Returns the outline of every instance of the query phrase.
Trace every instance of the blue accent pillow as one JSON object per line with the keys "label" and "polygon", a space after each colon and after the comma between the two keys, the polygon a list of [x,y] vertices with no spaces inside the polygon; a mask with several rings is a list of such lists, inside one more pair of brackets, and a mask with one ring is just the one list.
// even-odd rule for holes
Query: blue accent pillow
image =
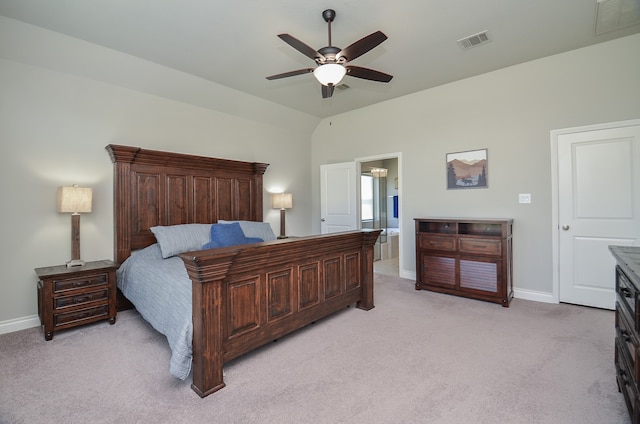
{"label": "blue accent pillow", "polygon": [[207,249],[221,247],[232,246],[251,243],[262,242],[263,239],[255,237],[246,237],[240,226],[240,224],[236,222],[237,223],[223,224],[215,224],[211,225],[210,234],[210,241],[202,246],[202,249]]}

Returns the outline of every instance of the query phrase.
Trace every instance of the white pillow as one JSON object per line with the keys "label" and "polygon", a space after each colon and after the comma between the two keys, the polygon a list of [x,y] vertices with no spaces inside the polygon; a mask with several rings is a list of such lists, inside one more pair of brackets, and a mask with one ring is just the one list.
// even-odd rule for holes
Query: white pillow
{"label": "white pillow", "polygon": [[168,258],[184,252],[190,251],[201,250],[202,246],[208,242],[210,238],[210,234],[211,224],[179,224],[181,225],[163,226],[157,226],[149,228],[155,236],[161,250],[163,258]]}
{"label": "white pillow", "polygon": [[218,220],[218,223],[223,224],[228,224],[238,222],[246,238],[247,237],[255,237],[260,238],[265,241],[275,240],[276,237],[269,223],[264,222],[248,221],[232,221]]}

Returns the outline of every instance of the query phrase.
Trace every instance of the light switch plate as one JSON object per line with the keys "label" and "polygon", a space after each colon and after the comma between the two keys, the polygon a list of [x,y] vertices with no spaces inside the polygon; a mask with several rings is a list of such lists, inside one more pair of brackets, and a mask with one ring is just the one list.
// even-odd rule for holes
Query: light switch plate
{"label": "light switch plate", "polygon": [[519,203],[524,204],[522,203],[527,203],[527,204],[531,203],[531,194],[527,193],[523,193],[519,194]]}

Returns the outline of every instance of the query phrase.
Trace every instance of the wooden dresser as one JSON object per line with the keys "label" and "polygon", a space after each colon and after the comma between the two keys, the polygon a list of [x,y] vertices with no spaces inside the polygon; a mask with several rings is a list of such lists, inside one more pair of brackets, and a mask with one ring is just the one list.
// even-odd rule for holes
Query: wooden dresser
{"label": "wooden dresser", "polygon": [[422,289],[499,303],[507,308],[513,296],[512,241],[513,219],[441,219],[415,218],[416,242],[416,290]]}
{"label": "wooden dresser", "polygon": [[639,303],[640,295],[640,247],[610,246],[609,248],[617,262],[615,270],[616,305],[615,324],[616,333],[615,346],[615,359],[616,377],[619,390],[622,392],[633,424],[640,424],[640,402],[639,398],[640,366],[639,354],[640,346],[640,307]]}

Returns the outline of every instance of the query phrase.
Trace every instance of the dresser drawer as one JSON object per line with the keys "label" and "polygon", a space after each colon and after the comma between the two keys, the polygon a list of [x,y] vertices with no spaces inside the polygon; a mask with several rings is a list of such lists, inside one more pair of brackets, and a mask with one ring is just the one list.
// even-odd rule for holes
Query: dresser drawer
{"label": "dresser drawer", "polygon": [[101,301],[107,302],[109,292],[108,287],[100,290],[86,292],[78,294],[67,296],[59,296],[54,299],[54,310],[62,309],[70,307],[94,302]]}
{"label": "dresser drawer", "polygon": [[108,283],[108,273],[102,273],[100,274],[96,274],[73,278],[54,280],[53,288],[55,293],[58,293],[67,291],[91,287],[106,286]]}
{"label": "dresser drawer", "polygon": [[501,247],[502,243],[501,240],[473,239],[475,238],[459,238],[459,250],[460,252],[476,254],[501,255]]}
{"label": "dresser drawer", "polygon": [[637,423],[640,415],[637,386],[632,377],[629,364],[628,364],[624,354],[622,353],[623,349],[616,338],[615,349],[615,359],[616,377],[619,389],[622,392],[632,423]]}
{"label": "dresser drawer", "polygon": [[54,324],[56,327],[68,324],[91,320],[104,319],[108,317],[109,311],[109,305],[107,304],[97,306],[63,313],[58,313],[54,314]]}
{"label": "dresser drawer", "polygon": [[453,237],[431,236],[420,235],[418,238],[419,244],[419,248],[424,249],[434,250],[453,251],[457,250],[455,245],[456,239]]}
{"label": "dresser drawer", "polygon": [[634,285],[630,281],[620,267],[616,266],[616,292],[620,303],[628,312],[631,318],[634,330],[636,331],[640,330],[640,317],[638,317],[638,298],[640,294]]}
{"label": "dresser drawer", "polygon": [[640,382],[640,364],[638,361],[638,351],[640,344],[637,337],[637,333],[633,329],[633,324],[630,320],[625,310],[621,308],[621,304],[616,303],[615,322],[617,341],[629,367],[629,371],[631,374],[634,382]]}

